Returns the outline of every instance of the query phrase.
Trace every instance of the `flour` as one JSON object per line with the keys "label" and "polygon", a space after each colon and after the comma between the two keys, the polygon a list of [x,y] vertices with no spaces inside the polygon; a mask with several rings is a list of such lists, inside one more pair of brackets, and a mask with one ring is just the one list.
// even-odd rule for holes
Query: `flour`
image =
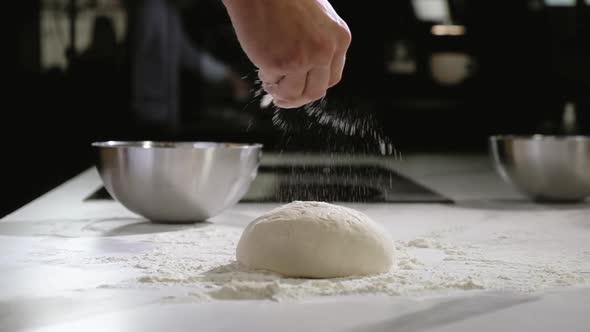
{"label": "flour", "polygon": [[408,242],[407,245],[408,247],[425,248],[429,248],[433,247],[433,246],[432,242],[428,239],[421,238],[417,238]]}
{"label": "flour", "polygon": [[[565,255],[557,260],[528,252],[526,246],[519,246],[519,235],[513,237],[509,234],[502,234],[490,243],[473,243],[462,241],[447,241],[446,235],[432,234],[407,241],[396,241],[396,265],[387,273],[363,277],[352,277],[328,279],[307,279],[285,278],[270,272],[249,270],[235,262],[235,251],[242,229],[212,224],[203,227],[187,229],[172,232],[147,235],[143,242],[152,248],[142,253],[113,257],[96,257],[83,263],[91,265],[113,264],[134,269],[139,277],[111,285],[101,287],[158,289],[169,288],[180,288],[187,297],[195,301],[234,300],[240,299],[286,301],[321,296],[356,295],[423,296],[477,290],[498,290],[520,292],[534,292],[546,289],[587,283],[584,273],[590,270],[590,261],[587,256]],[[512,246],[510,255],[505,254],[501,246]]]}
{"label": "flour", "polygon": [[[329,140],[338,134],[347,137],[356,137],[365,143],[358,146],[351,141],[344,141],[346,146],[360,152],[374,152],[400,160],[402,159],[401,152],[396,149],[392,141],[385,133],[374,113],[361,112],[355,107],[351,107],[340,104],[332,105],[327,102],[327,98],[325,97],[317,101],[304,105],[298,113],[289,109],[273,108],[272,123],[274,127],[280,130],[285,134],[296,132],[305,136],[310,132],[321,133],[324,138]],[[256,79],[255,84],[259,87],[254,89],[254,98],[260,99],[260,108],[268,108],[273,102],[272,96],[266,94],[261,86],[262,82]],[[331,150],[339,150],[345,146],[330,146]]]}

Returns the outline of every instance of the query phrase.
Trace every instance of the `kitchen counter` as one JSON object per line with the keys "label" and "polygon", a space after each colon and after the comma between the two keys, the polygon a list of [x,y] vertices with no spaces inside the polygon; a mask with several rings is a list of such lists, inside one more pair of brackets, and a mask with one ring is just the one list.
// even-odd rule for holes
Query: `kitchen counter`
{"label": "kitchen counter", "polygon": [[[217,290],[217,296],[206,296],[190,282],[202,282],[190,276],[191,268],[201,274],[196,266],[178,265],[178,277],[171,268],[170,257],[184,263],[193,251],[205,250],[216,244],[206,242],[227,232],[233,234],[227,243],[232,243],[249,221],[278,204],[240,204],[205,223],[190,225],[163,225],[149,223],[112,201],[84,201],[102,184],[96,170],[92,168],[0,220],[0,331],[152,331],[171,330],[226,331],[512,331],[589,331],[590,321],[590,204],[556,205],[539,205],[528,201],[497,176],[487,156],[406,155],[402,161],[390,158],[333,156],[328,162],[380,163],[452,199],[455,204],[347,204],[343,204],[363,211],[390,231],[400,252],[397,267],[401,272],[390,279],[398,286],[369,292],[366,287],[336,294],[300,293],[305,296],[284,297],[287,287],[275,279],[271,296],[237,298]],[[265,154],[263,165],[326,162],[325,157],[309,155],[281,155]],[[200,243],[165,242],[187,234],[202,236]],[[155,246],[164,257],[157,267],[144,265],[152,260]],[[227,256],[235,250],[230,244],[216,248]],[[219,279],[206,287],[221,287]],[[185,250],[181,254],[173,252],[176,247]],[[159,283],[140,283],[148,279]],[[216,265],[204,260],[201,265]],[[414,278],[399,282],[400,277]]]}

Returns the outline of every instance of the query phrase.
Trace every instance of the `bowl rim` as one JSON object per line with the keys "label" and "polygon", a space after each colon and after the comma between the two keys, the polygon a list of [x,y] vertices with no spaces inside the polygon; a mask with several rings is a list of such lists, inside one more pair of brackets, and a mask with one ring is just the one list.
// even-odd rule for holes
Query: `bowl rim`
{"label": "bowl rim", "polygon": [[492,141],[518,140],[539,141],[577,141],[590,142],[590,136],[580,135],[546,135],[540,134],[522,135],[500,134],[498,135],[492,135],[488,138]]}
{"label": "bowl rim", "polygon": [[155,141],[151,140],[135,141],[120,141],[112,140],[110,141],[99,141],[91,143],[91,146],[99,148],[130,148],[153,149],[189,149],[196,150],[219,149],[248,149],[263,148],[263,144],[257,143],[243,143],[225,142],[203,141]]}

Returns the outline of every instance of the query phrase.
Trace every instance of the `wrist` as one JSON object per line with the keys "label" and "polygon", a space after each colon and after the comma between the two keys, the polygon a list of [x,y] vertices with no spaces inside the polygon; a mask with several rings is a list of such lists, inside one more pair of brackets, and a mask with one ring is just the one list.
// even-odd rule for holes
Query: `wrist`
{"label": "wrist", "polygon": [[240,0],[221,0],[221,1],[226,7],[230,7],[234,6],[238,3],[242,1]]}
{"label": "wrist", "polygon": [[252,1],[250,0],[222,0],[223,5],[229,10],[236,9],[236,8],[252,6]]}

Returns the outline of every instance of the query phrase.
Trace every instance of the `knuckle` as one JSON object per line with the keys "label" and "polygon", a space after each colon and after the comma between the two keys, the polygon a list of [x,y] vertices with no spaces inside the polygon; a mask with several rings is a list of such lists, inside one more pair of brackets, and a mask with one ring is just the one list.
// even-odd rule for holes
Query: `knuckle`
{"label": "knuckle", "polygon": [[327,65],[331,60],[333,54],[335,50],[335,46],[333,41],[326,38],[315,38],[310,41],[310,51],[313,55],[314,61],[314,65]]}
{"label": "knuckle", "polygon": [[333,73],[329,81],[329,87],[333,87],[334,86],[340,82],[342,78],[342,73],[338,72],[339,73]]}
{"label": "knuckle", "polygon": [[352,40],[352,37],[349,29],[348,28],[345,28],[341,29],[339,34],[340,44],[342,46],[347,49],[350,45]]}
{"label": "knuckle", "polygon": [[306,51],[302,48],[299,47],[289,52],[284,52],[283,54],[276,56],[271,60],[270,66],[270,70],[281,73],[287,73],[295,71],[303,67],[308,63]]}

